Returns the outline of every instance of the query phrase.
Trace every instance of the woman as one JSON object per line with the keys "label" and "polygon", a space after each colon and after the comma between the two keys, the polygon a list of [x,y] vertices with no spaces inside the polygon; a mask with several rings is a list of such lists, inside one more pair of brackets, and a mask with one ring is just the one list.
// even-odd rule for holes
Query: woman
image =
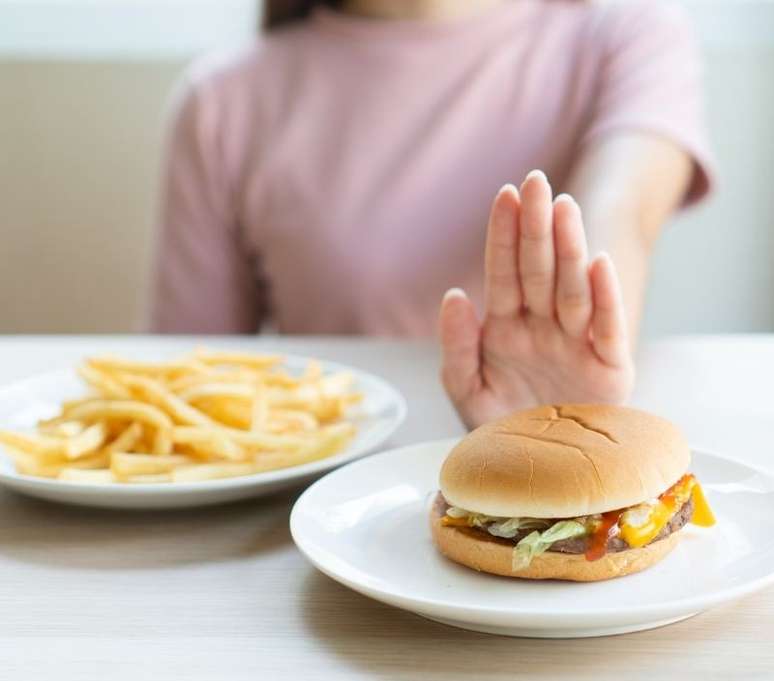
{"label": "woman", "polygon": [[[709,188],[696,50],[683,16],[659,4],[597,5],[569,0],[343,0],[334,7],[297,2],[288,15],[304,17],[282,24],[287,3],[269,3],[269,34],[246,53],[190,71],[171,134],[154,305],[154,328],[161,332],[252,333],[267,323],[287,333],[351,333],[425,336],[434,333],[439,299],[444,386],[466,424],[472,427],[512,409],[554,401],[623,401],[633,386],[633,369],[628,337],[636,337],[650,253],[664,220],[680,205],[698,200]],[[527,175],[520,187],[504,185],[489,208],[498,185]],[[586,236],[593,252],[607,250],[589,261]]]}

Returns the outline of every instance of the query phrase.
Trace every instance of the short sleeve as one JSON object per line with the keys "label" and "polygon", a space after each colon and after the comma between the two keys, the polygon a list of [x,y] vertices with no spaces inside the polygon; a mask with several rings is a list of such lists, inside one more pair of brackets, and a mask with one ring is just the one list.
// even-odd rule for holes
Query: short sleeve
{"label": "short sleeve", "polygon": [[710,192],[715,182],[715,170],[706,127],[702,80],[702,63],[696,39],[687,15],[678,6],[649,2],[606,7],[598,28],[601,52],[597,94],[589,125],[582,139],[583,146],[615,131],[638,130],[651,132],[667,138],[686,151],[694,160],[693,176],[683,204],[695,203]]}
{"label": "short sleeve", "polygon": [[233,182],[224,159],[223,146],[219,139],[222,130],[229,129],[222,120],[221,111],[227,104],[218,92],[208,89],[208,83],[188,75],[179,86],[174,101],[163,172],[159,226],[157,236],[150,326],[153,331],[164,333],[254,333],[259,325],[261,292],[257,286],[254,260],[242,243],[234,202]]}

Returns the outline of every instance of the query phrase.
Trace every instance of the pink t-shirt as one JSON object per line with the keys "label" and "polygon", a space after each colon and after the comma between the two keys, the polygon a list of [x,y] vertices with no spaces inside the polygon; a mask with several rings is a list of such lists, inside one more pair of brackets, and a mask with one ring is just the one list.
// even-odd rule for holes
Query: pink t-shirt
{"label": "pink t-shirt", "polygon": [[695,172],[686,203],[705,195],[710,185],[702,110],[699,60],[688,22],[675,7],[656,4],[597,5],[570,1],[509,1],[470,20],[437,23],[369,20],[321,8],[308,20],[269,34],[245,53],[218,63],[208,60],[190,70],[177,109],[169,145],[152,323],[156,331],[206,333],[255,332],[265,323],[288,333],[350,333],[425,336],[435,333],[439,302],[447,287],[462,286],[479,304],[482,297],[484,231],[491,200],[502,183],[519,181],[533,167],[545,170],[557,191],[562,189],[572,162],[584,145],[621,130],[648,130],[671,139],[695,157]]}

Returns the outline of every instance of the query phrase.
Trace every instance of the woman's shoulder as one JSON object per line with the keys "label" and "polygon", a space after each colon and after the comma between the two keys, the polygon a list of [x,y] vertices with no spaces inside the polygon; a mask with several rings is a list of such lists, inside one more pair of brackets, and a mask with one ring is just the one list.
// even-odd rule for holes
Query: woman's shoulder
{"label": "woman's shoulder", "polygon": [[616,0],[600,2],[581,0],[524,0],[531,9],[527,21],[534,29],[533,34],[544,41],[552,51],[557,43],[567,46],[566,56],[576,60],[583,57],[604,58],[627,48],[642,45],[644,51],[649,51],[647,45],[667,45],[669,41],[691,40],[692,34],[692,25],[686,10],[676,3],[657,0]]}
{"label": "woman's shoulder", "polygon": [[220,98],[252,98],[256,91],[271,92],[270,82],[279,79],[304,50],[309,41],[306,22],[300,22],[288,28],[257,35],[250,43],[237,48],[212,52],[198,58],[186,68],[181,79],[183,89],[216,95]]}
{"label": "woman's shoulder", "polygon": [[276,119],[286,94],[285,90],[292,79],[287,78],[288,71],[293,69],[305,40],[305,31],[301,21],[299,26],[256,37],[251,43],[235,49],[212,52],[198,58],[187,67],[178,79],[169,99],[168,108],[171,120],[186,119],[212,131],[212,135],[225,135],[227,130],[231,139],[245,140],[256,136]]}
{"label": "woman's shoulder", "polygon": [[591,22],[603,39],[626,42],[641,37],[659,41],[666,36],[682,35],[690,31],[691,22],[685,9],[674,2],[664,2],[657,0],[619,0],[617,1],[586,5]]}
{"label": "woman's shoulder", "polygon": [[598,11],[615,21],[631,21],[635,22],[644,21],[651,23],[680,23],[686,21],[688,14],[684,7],[677,2],[664,0],[614,0],[594,5]]}
{"label": "woman's shoulder", "polygon": [[277,61],[277,52],[283,47],[272,40],[257,36],[250,44],[234,49],[222,50],[206,54],[193,61],[184,71],[183,78],[190,86],[208,90],[214,89],[225,90],[237,89],[242,91],[256,80],[271,74],[273,62]]}

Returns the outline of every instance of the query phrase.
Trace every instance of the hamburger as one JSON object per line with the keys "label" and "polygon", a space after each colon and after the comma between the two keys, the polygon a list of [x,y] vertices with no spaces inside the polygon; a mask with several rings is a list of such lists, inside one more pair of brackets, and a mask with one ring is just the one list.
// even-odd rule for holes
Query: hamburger
{"label": "hamburger", "polygon": [[455,446],[446,459],[440,472],[440,490],[431,507],[431,529],[434,542],[446,557],[476,570],[516,578],[597,581],[642,571],[664,558],[677,544],[681,529],[688,523],[711,527],[715,521],[697,479],[689,472],[690,448],[679,430],[667,420],[637,409],[605,405],[570,404],[540,407],[516,413],[477,428]]}

